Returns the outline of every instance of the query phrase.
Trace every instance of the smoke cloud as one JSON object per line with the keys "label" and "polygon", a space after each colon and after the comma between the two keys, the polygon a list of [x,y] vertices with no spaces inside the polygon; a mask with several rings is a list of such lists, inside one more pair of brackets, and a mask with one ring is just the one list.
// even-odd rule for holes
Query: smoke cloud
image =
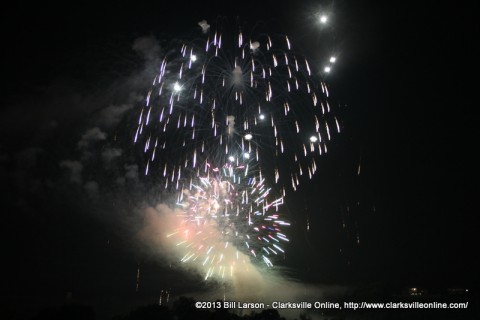
{"label": "smoke cloud", "polygon": [[[205,280],[212,285],[212,289],[207,292],[190,292],[199,301],[214,301],[220,298],[230,301],[251,302],[263,302],[270,305],[273,301],[293,302],[312,301],[324,301],[329,295],[345,292],[346,288],[310,285],[285,276],[280,268],[276,267],[272,268],[262,267],[254,263],[249,256],[239,252],[237,257],[237,249],[231,245],[226,248],[221,247],[225,262],[224,265],[233,265],[233,271],[227,270],[223,276],[218,272]],[[173,267],[198,276],[204,278],[209,271],[209,267],[203,264],[205,256],[187,259],[191,253],[195,251],[194,245],[199,245],[200,241],[194,242],[195,235],[190,234],[186,236],[186,229],[182,210],[173,208],[165,204],[160,204],[146,208],[143,212],[143,223],[137,236],[139,241],[150,248],[150,253],[159,260],[170,263]],[[201,238],[205,241],[204,245],[219,246],[224,245],[221,232],[215,225],[202,226],[201,233],[209,235]],[[282,314],[287,317],[298,317],[298,310],[282,310]],[[217,267],[217,271],[221,269]]]}

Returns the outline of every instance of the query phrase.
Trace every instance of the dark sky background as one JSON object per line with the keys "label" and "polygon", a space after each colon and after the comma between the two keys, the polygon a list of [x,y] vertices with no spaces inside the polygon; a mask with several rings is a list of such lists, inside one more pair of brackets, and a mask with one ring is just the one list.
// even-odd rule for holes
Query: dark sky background
{"label": "dark sky background", "polygon": [[[265,21],[276,30],[287,33],[313,62],[320,61],[327,47],[338,53],[338,63],[327,79],[332,92],[342,109],[343,130],[322,160],[319,173],[313,182],[287,200],[288,210],[293,214],[292,243],[284,263],[296,277],[311,283],[349,285],[374,283],[402,287],[417,285],[433,288],[457,286],[478,288],[477,203],[477,97],[478,25],[473,5],[451,3],[447,6],[435,1],[417,3],[358,1],[331,2],[287,1],[198,2],[194,4],[153,2],[149,4],[127,1],[113,5],[79,2],[28,4],[7,4],[1,12],[2,74],[0,130],[1,225],[3,266],[2,303],[12,306],[27,306],[31,310],[63,301],[67,291],[84,303],[111,305],[130,300],[147,301],[165,287],[181,292],[193,283],[178,271],[166,268],[130,237],[138,222],[130,211],[155,193],[137,179],[122,136],[116,128],[129,125],[122,116],[148,89],[148,75],[154,71],[145,69],[154,60],[133,44],[141,37],[151,36],[160,41],[191,32],[202,18],[212,22],[221,15],[233,20],[237,16],[250,23]],[[321,27],[313,18],[318,9],[333,12],[329,25]],[[86,134],[95,127],[107,135],[91,140]],[[138,263],[142,272],[141,293],[135,292]],[[74,165],[82,163],[82,169],[75,174]],[[112,182],[123,178],[122,188]],[[122,148],[122,156],[111,154]],[[305,231],[308,218],[310,231]]]}

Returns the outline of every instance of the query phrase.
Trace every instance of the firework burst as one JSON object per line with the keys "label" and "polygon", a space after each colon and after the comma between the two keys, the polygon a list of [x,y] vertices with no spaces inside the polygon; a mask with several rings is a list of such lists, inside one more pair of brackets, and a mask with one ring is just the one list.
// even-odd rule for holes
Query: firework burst
{"label": "firework burst", "polygon": [[249,268],[252,261],[271,267],[276,257],[283,256],[285,243],[289,241],[282,228],[289,225],[279,213],[287,189],[296,190],[301,182],[312,178],[317,170],[318,157],[327,152],[327,145],[334,131],[340,132],[339,123],[330,106],[328,88],[311,67],[307,59],[295,50],[288,36],[272,36],[265,33],[246,33],[239,27],[235,30],[214,30],[203,20],[199,24],[202,32],[192,41],[177,41],[163,58],[144,104],[140,107],[135,128],[134,141],[144,156],[145,174],[159,178],[164,187],[177,193],[177,224],[168,235],[178,249],[182,263],[193,263],[202,268],[206,279],[232,277],[238,268]]}
{"label": "firework burst", "polygon": [[246,165],[238,165],[229,163],[220,168],[209,168],[207,174],[196,179],[196,183],[192,183],[189,188],[181,191],[178,196],[177,204],[180,209],[177,214],[181,219],[180,226],[167,237],[175,237],[176,245],[182,250],[182,263],[193,262],[202,265],[205,275],[205,279],[212,277],[225,279],[233,276],[237,267],[248,268],[251,261],[260,261],[269,267],[273,265],[274,257],[282,256],[284,252],[283,245],[290,240],[280,229],[290,224],[280,218],[279,208],[283,203],[283,197],[272,199],[272,190],[265,185],[265,179],[260,176],[255,177],[247,174]]}
{"label": "firework burst", "polygon": [[234,32],[212,30],[206,22],[201,24],[203,32],[201,38],[190,41],[179,41],[164,57],[143,105],[140,109],[134,139],[145,155],[145,175],[154,173],[164,176],[165,188],[172,187],[179,190],[185,187],[184,179],[202,176],[201,168],[206,162],[221,168],[227,162],[237,162],[247,158],[257,169],[262,171],[268,182],[283,190],[287,187],[296,190],[302,180],[311,179],[317,170],[317,158],[327,151],[327,144],[334,130],[340,131],[339,123],[332,111],[328,99],[328,89],[325,83],[316,77],[307,59],[295,51],[288,36],[272,36],[262,33],[247,36],[240,27]]}

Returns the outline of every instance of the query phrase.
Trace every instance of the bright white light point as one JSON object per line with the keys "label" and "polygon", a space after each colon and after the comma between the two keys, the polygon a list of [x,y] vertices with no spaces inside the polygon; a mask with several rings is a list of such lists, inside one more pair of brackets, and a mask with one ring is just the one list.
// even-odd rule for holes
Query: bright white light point
{"label": "bright white light point", "polygon": [[228,156],[230,157],[228,158],[230,162],[232,162],[236,159],[232,156]]}
{"label": "bright white light point", "polygon": [[207,22],[206,20],[201,20],[203,21],[198,22],[198,24],[202,29],[203,33],[205,33],[209,30],[210,26]]}
{"label": "bright white light point", "polygon": [[250,45],[250,49],[252,50],[255,50],[259,48],[260,45],[259,42],[255,41],[256,42],[252,42]]}
{"label": "bright white light point", "polygon": [[321,17],[320,15],[320,21],[323,25],[324,24],[326,23],[328,19],[326,15],[322,15]]}
{"label": "bright white light point", "polygon": [[310,140],[312,143],[317,142],[318,138],[316,136],[312,136],[311,135]]}
{"label": "bright white light point", "polygon": [[176,81],[173,88],[175,92],[177,92],[181,91],[182,88],[181,87],[179,83],[177,82]]}
{"label": "bright white light point", "polygon": [[265,115],[261,114],[260,113],[259,118],[260,120],[264,120],[265,119]]}
{"label": "bright white light point", "polygon": [[330,63],[335,63],[336,61],[336,57],[335,58],[334,56],[330,57],[330,61],[329,59]]}
{"label": "bright white light point", "polygon": [[248,153],[244,153],[244,157],[245,159],[249,159],[250,158],[250,154]]}
{"label": "bright white light point", "polygon": [[253,138],[252,134],[248,133],[243,137],[248,141],[251,140]]}
{"label": "bright white light point", "polygon": [[190,58],[192,62],[195,62],[197,59],[196,55],[191,55],[191,58]]}
{"label": "bright white light point", "polygon": [[331,67],[328,66],[324,68],[324,70],[327,74],[328,73],[331,71]]}

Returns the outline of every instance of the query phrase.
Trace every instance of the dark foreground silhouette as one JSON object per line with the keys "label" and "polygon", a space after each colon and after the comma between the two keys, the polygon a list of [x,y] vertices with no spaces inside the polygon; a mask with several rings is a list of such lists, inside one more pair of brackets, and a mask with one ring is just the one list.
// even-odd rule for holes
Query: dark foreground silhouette
{"label": "dark foreground silhouette", "polygon": [[[290,316],[286,316],[283,310],[269,309],[260,310],[234,309],[221,308],[217,309],[202,309],[195,307],[197,302],[194,298],[181,296],[165,305],[146,305],[135,308],[128,312],[109,317],[105,319],[97,314],[92,306],[70,303],[57,307],[45,308],[27,320],[152,320],[171,320],[214,320],[221,319],[244,320],[306,320],[310,319],[327,320],[374,319],[423,319],[433,319],[437,320],[448,319],[479,319],[477,300],[477,295],[458,294],[454,293],[442,296],[430,294],[414,295],[410,294],[395,296],[385,296],[384,302],[389,301],[402,301],[407,302],[411,301],[430,302],[434,301],[457,302],[469,301],[468,309],[445,309],[441,310],[435,309],[361,309],[353,310],[345,307],[333,310],[307,310],[299,309],[297,313],[289,313]],[[360,295],[353,294],[338,300],[342,305],[346,301],[379,301],[378,295],[368,296],[363,289]],[[0,319],[5,319],[20,320],[6,309],[2,308],[0,315]],[[221,305],[222,301],[216,300]]]}
{"label": "dark foreground silhouette", "polygon": [[[205,309],[199,309],[195,307],[195,301],[193,298],[181,297],[169,306],[149,305],[140,307],[132,311],[127,315],[114,316],[111,320],[171,320],[188,320],[192,319],[199,320],[233,319],[244,320],[288,320],[280,316],[279,311],[272,309],[268,309],[241,315],[236,310],[222,309],[209,310]],[[80,305],[66,305],[59,308],[53,308],[45,309],[32,319],[34,320],[96,320],[94,309],[92,307]],[[303,320],[311,319],[302,314],[298,319]]]}

